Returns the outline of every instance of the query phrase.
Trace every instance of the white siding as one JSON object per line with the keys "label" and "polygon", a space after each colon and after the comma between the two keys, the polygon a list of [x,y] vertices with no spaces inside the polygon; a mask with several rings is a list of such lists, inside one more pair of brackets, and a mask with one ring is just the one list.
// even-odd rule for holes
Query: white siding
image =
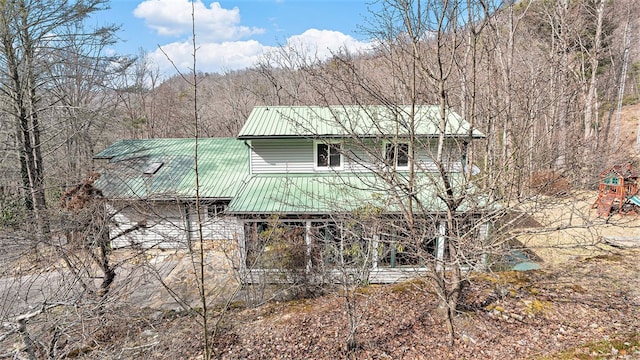
{"label": "white siding", "polygon": [[422,143],[415,147],[414,152],[416,167],[420,171],[430,172],[433,171],[438,171],[433,160],[436,155],[437,147],[435,146],[435,142],[431,141],[433,142]]}
{"label": "white siding", "polygon": [[[118,237],[112,241],[112,248],[135,247],[168,249],[170,248],[186,248],[189,240],[194,240],[198,237],[196,217],[192,214],[187,222],[187,216],[183,206],[176,204],[155,204],[135,207],[127,207],[117,212],[113,218],[114,225],[110,227],[110,237],[127,232],[126,234]],[[242,224],[234,217],[216,217],[203,221],[203,240],[235,240],[242,236]],[[137,227],[141,227],[133,231],[127,231]],[[112,206],[111,210],[116,211]]]}
{"label": "white siding", "polygon": [[[251,141],[251,170],[253,174],[266,173],[303,173],[326,172],[332,170],[316,170],[314,166],[314,141],[310,139],[260,139]],[[355,172],[378,171],[382,169],[383,149],[383,140],[370,140],[365,143],[366,149],[360,144],[355,145],[346,140],[343,144],[343,172]],[[416,143],[415,152],[415,159],[417,167],[420,171],[432,172],[437,170],[433,162],[436,152],[435,140],[428,140],[423,143]],[[450,159],[452,165],[451,170],[458,171],[460,167],[461,153],[458,145],[451,141],[447,141],[445,151],[445,158]]]}
{"label": "white siding", "polygon": [[[410,268],[400,269],[378,268],[376,269],[371,269],[367,280],[369,283],[382,284],[387,284],[400,282],[417,278],[429,273],[428,269],[424,268]],[[284,270],[264,269],[252,269],[244,271],[244,277],[243,281],[249,284],[278,284],[295,283],[301,275]],[[324,284],[331,283],[338,284],[342,281],[343,273],[337,270],[333,270],[321,275],[307,274],[304,278],[311,283]],[[355,276],[359,275],[357,270],[352,270]],[[350,273],[349,268],[345,272]]]}
{"label": "white siding", "polygon": [[[206,220],[203,224],[203,240],[236,240],[243,236],[243,227],[241,222],[235,217],[225,216],[223,217],[217,217]],[[197,238],[197,222],[192,221],[192,229],[193,239]]]}
{"label": "white siding", "polygon": [[[345,151],[345,155],[343,158],[345,163],[343,171],[357,172],[376,171],[381,169],[379,161],[381,158],[382,150],[373,152],[360,146],[355,146],[351,144],[344,145]],[[373,149],[378,149],[376,145]]]}
{"label": "white siding", "polygon": [[308,173],[314,171],[313,145],[312,140],[298,139],[285,140],[277,139],[268,139],[264,140],[253,140],[251,143],[251,168],[253,173]]}

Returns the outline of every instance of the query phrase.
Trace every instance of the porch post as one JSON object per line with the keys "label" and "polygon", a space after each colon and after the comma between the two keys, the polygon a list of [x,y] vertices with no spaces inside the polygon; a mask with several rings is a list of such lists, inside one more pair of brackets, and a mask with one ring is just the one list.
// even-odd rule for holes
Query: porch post
{"label": "porch post", "polygon": [[[479,240],[482,244],[485,250],[487,246],[487,242],[489,238],[490,226],[491,226],[489,222],[485,222],[479,226]],[[488,254],[485,252],[483,252],[480,262],[479,269],[477,270],[486,270],[488,263]]]}
{"label": "porch post", "polygon": [[371,258],[372,264],[371,268],[373,269],[377,269],[378,267],[378,256],[379,236],[379,231],[375,230],[373,235],[373,239],[372,243],[373,249]]}

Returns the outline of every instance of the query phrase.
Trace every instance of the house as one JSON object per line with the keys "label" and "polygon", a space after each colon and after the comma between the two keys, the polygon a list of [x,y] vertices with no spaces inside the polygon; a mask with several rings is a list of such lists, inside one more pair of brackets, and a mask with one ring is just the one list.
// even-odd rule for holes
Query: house
{"label": "house", "polygon": [[[281,274],[283,268],[305,274],[328,273],[338,266],[364,264],[369,282],[392,282],[415,275],[429,261],[438,262],[448,257],[446,215],[447,205],[441,198],[447,189],[434,159],[440,150],[448,182],[456,194],[467,193],[455,210],[464,215],[457,227],[466,237],[481,241],[487,236],[489,224],[481,220],[488,203],[486,197],[473,195],[474,188],[464,182],[465,155],[469,141],[485,137],[454,112],[446,112],[446,129],[439,131],[440,112],[437,106],[396,107],[372,106],[263,106],[254,108],[237,138],[207,138],[198,140],[198,159],[200,212],[204,240],[227,240],[238,244],[239,269],[250,275]],[[185,247],[196,238],[194,139],[120,140],[95,156],[107,161],[96,184],[110,201],[114,213],[113,246]],[[480,256],[474,256],[466,265],[477,266]],[[409,228],[406,224],[407,213],[415,224]],[[443,146],[438,150],[438,137],[443,133]],[[472,250],[476,241],[467,244]]]}

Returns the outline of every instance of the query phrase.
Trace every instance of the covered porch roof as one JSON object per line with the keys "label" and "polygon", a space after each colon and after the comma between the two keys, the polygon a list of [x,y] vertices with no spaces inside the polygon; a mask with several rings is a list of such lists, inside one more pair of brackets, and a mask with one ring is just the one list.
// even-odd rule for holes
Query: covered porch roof
{"label": "covered porch roof", "polygon": [[[410,204],[406,178],[397,179],[385,178],[381,174],[363,173],[351,173],[341,174],[337,173],[321,174],[264,174],[254,175],[249,178],[229,204],[227,212],[234,214],[305,214],[314,215],[345,213],[351,213],[359,211],[374,211],[391,214],[400,213]],[[416,178],[415,195],[410,198],[415,213],[438,213],[446,211],[446,204],[438,195],[444,193],[443,183],[435,173],[421,173]],[[466,196],[465,200],[458,208],[459,212],[477,209],[479,213],[488,210],[486,196],[482,196],[477,189],[469,185],[467,189],[472,195]],[[463,174],[451,174],[451,180],[456,186],[456,192],[460,195],[463,181]],[[407,177],[407,174],[389,172],[389,176]]]}

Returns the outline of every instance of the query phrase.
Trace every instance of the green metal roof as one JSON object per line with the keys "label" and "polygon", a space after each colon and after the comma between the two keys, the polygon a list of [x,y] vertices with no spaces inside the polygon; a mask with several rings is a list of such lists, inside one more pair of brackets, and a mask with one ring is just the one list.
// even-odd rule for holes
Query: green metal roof
{"label": "green metal roof", "polygon": [[[95,156],[96,159],[109,159],[109,163],[99,170],[101,176],[94,185],[101,190],[106,197],[113,199],[156,199],[195,198],[195,169],[194,153],[195,139],[189,139],[162,139],[122,140],[113,144]],[[200,138],[198,142],[198,163],[200,190],[200,198],[229,199],[236,194],[243,180],[249,173],[249,159],[247,146],[240,140],[233,138]]]}
{"label": "green metal roof", "polygon": [[[320,214],[353,212],[366,206],[370,206],[382,209],[385,213],[396,213],[400,211],[400,199],[406,202],[407,195],[398,187],[391,186],[378,175],[370,173],[363,174],[353,173],[342,174],[332,173],[328,174],[262,174],[252,176],[229,205],[227,212],[239,214]],[[418,197],[422,207],[421,211],[434,212],[446,211],[445,203],[436,196],[444,193],[436,174],[420,174],[417,184]],[[484,196],[470,196],[468,200],[477,202],[472,206],[480,208],[487,205]],[[462,174],[452,175],[454,183],[462,181]],[[470,204],[466,203],[460,206],[459,210],[468,209]]]}
{"label": "green metal roof", "polygon": [[[245,214],[322,214],[351,212],[367,206],[373,206],[389,213],[399,212],[399,199],[407,198],[399,186],[392,186],[376,173],[359,173],[259,174],[250,176],[248,148],[243,141],[232,138],[201,138],[198,142],[200,195],[202,199],[231,199],[228,209],[228,213]],[[94,185],[109,199],[150,199],[154,200],[191,199],[195,198],[194,139],[150,139],[146,140],[122,140],[113,144],[94,157],[98,159],[108,159],[109,163],[99,170],[101,176]],[[445,210],[445,204],[436,196],[444,192],[436,174],[420,173],[418,177],[417,193],[424,211],[440,212]],[[474,206],[482,207],[486,202],[482,196],[470,196],[468,200],[477,202]],[[462,188],[462,173],[451,173],[452,181],[460,185],[457,189]],[[408,176],[400,171],[393,176]]]}
{"label": "green metal roof", "polygon": [[[354,106],[259,106],[254,108],[239,134],[239,139],[246,139],[270,137],[274,138],[295,137],[347,137],[352,136],[371,137],[408,136],[410,127],[409,122],[411,110],[411,106]],[[428,105],[415,106],[414,127],[415,136],[435,136],[439,135],[440,106]],[[454,111],[448,110],[446,116],[447,123],[445,134],[452,137],[467,137],[470,124]],[[480,138],[485,137],[479,130],[473,129],[473,138]]]}

